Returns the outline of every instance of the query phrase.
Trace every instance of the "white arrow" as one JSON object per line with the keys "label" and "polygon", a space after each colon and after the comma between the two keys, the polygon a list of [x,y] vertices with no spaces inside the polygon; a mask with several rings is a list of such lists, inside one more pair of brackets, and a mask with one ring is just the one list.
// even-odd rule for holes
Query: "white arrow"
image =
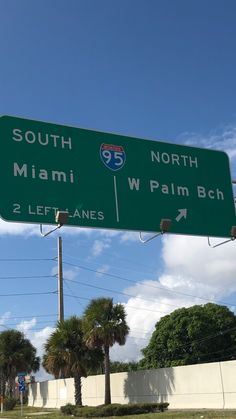
{"label": "white arrow", "polygon": [[178,223],[182,218],[185,218],[186,220],[187,214],[187,209],[178,209],[179,213],[177,217],[175,218]]}

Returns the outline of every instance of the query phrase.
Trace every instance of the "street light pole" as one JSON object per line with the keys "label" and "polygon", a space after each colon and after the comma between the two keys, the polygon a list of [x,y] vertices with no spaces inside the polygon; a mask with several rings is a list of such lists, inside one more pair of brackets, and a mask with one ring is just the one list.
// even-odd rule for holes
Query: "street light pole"
{"label": "street light pole", "polygon": [[64,319],[64,308],[63,289],[63,275],[62,256],[62,239],[59,235],[57,242],[58,254],[58,319],[59,321],[63,321]]}

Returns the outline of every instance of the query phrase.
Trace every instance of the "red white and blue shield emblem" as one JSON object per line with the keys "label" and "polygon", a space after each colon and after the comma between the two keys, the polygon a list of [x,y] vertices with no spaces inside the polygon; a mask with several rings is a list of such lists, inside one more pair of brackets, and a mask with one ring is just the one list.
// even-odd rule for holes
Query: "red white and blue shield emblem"
{"label": "red white and blue shield emblem", "polygon": [[111,144],[106,144],[102,143],[100,147],[100,156],[102,161],[106,167],[114,171],[116,171],[120,169],[124,166],[126,158],[125,152],[123,147]]}

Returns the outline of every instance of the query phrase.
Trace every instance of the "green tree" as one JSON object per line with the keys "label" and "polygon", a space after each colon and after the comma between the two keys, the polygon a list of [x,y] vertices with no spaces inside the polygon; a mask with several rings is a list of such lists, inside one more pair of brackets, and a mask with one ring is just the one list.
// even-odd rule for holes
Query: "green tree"
{"label": "green tree", "polygon": [[185,308],[177,309],[169,315],[163,317],[157,322],[148,346],[142,350],[144,357],[140,362],[141,368],[157,368],[208,362],[233,359],[236,357],[236,316],[227,307],[209,303],[205,305],[196,305],[189,308]]}
{"label": "green tree", "polygon": [[113,361],[115,362],[110,362],[110,373],[127,372],[140,370],[138,362],[130,362],[124,363],[126,362]]}
{"label": "green tree", "polygon": [[36,350],[29,340],[25,338],[23,333],[19,331],[11,329],[13,330],[7,330],[0,333],[0,362],[1,376],[5,378],[3,380],[7,385],[8,391],[10,396],[12,396],[14,392],[15,380],[17,373],[21,372],[25,372],[29,374],[38,370],[40,365],[40,358],[36,356]]}
{"label": "green tree", "polygon": [[82,326],[82,320],[76,316],[73,316],[68,319],[57,323],[57,328],[48,339],[45,345],[45,354],[43,358],[43,365],[47,372],[51,373],[57,378],[64,378],[73,377],[75,386],[75,401],[76,405],[82,405],[81,377],[86,377],[89,371],[103,362],[103,355],[101,351],[88,349],[84,341],[84,336]]}
{"label": "green tree", "polygon": [[110,361],[109,350],[116,342],[120,345],[124,345],[129,332],[129,328],[126,322],[126,313],[122,304],[113,304],[113,300],[110,298],[99,298],[91,301],[84,313],[83,324],[85,335],[85,339],[88,346],[92,348],[102,348],[104,353],[105,390],[105,404],[111,404],[110,381]]}

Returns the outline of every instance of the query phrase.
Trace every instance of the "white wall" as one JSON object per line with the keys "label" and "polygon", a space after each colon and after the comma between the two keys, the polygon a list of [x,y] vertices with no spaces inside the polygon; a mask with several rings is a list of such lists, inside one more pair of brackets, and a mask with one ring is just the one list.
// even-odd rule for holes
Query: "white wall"
{"label": "white wall", "polygon": [[[236,409],[236,361],[226,361],[228,362],[202,364],[178,367],[139,371],[135,372],[111,374],[111,395],[113,403],[122,403],[151,402],[168,401],[170,404],[169,409],[178,408],[212,408],[216,409],[229,408]],[[57,408],[68,403],[74,404],[74,381],[70,378],[43,382],[30,385],[29,400],[29,405],[33,406]],[[82,379],[82,387],[83,405],[95,406],[104,403],[104,375],[92,376]]]}

